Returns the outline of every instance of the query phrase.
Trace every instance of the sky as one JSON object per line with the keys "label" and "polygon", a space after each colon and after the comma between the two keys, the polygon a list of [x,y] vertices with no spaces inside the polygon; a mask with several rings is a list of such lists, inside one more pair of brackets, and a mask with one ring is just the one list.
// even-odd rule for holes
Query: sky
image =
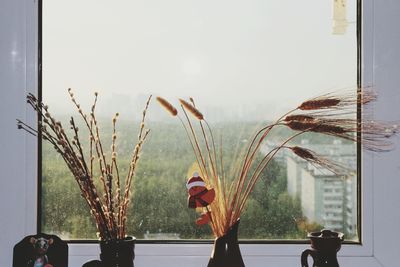
{"label": "sky", "polygon": [[[346,12],[349,24],[345,34],[333,35],[333,12],[334,0],[213,0],[116,0],[112,1],[98,0],[44,0],[43,5],[43,99],[54,113],[69,113],[74,112],[68,99],[67,88],[72,88],[83,107],[89,109],[95,91],[99,92],[99,112],[110,117],[116,112],[124,114],[137,114],[144,104],[146,97],[150,94],[163,96],[176,105],[178,98],[193,97],[206,117],[216,120],[232,119],[267,120],[273,119],[307,99],[325,93],[345,88],[356,88],[357,59],[356,50],[355,0],[347,0]],[[157,107],[152,107],[154,117],[161,116]]]}

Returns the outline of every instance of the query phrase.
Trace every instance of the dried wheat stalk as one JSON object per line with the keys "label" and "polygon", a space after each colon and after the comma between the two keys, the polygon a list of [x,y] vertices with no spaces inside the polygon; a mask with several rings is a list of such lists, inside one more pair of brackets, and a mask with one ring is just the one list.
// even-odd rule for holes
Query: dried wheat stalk
{"label": "dried wheat stalk", "polygon": [[[341,165],[321,156],[310,150],[302,147],[289,145],[290,142],[305,133],[312,132],[325,135],[329,135],[355,142],[361,143],[365,149],[379,152],[391,150],[391,143],[389,138],[398,133],[398,128],[395,124],[363,120],[361,122],[357,120],[357,112],[365,105],[376,99],[376,95],[372,91],[366,90],[351,91],[339,94],[335,93],[323,95],[303,102],[296,108],[288,112],[273,123],[262,127],[253,137],[247,148],[238,173],[230,183],[226,182],[223,169],[222,151],[218,161],[212,131],[203,115],[195,105],[194,100],[190,97],[190,103],[179,98],[184,116],[184,119],[180,118],[176,109],[166,100],[162,98],[157,98],[160,104],[170,113],[180,119],[185,129],[193,149],[202,177],[209,186],[213,187],[217,196],[210,206],[212,214],[211,228],[216,238],[224,235],[240,217],[245,208],[247,200],[258,180],[273,158],[280,150],[287,149],[299,157],[312,164],[329,170],[337,174],[342,175],[349,171]],[[260,150],[261,146],[272,129],[279,126],[293,129],[293,134],[267,153],[260,161],[256,162],[255,157]],[[200,138],[196,133],[195,127],[189,117],[188,112],[198,121],[201,132]],[[203,127],[207,124],[207,130]]]}

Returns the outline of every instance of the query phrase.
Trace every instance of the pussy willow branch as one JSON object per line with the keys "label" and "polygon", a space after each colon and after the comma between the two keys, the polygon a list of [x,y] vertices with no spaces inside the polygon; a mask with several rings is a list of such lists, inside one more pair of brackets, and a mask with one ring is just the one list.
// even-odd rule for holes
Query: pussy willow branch
{"label": "pussy willow branch", "polygon": [[[115,170],[119,180],[119,173],[116,159],[115,142],[116,135],[115,124],[113,126],[113,136],[111,160],[111,165],[107,163],[100,137],[98,124],[94,113],[97,101],[97,93],[95,93],[95,99],[91,109],[90,120],[83,112],[80,106],[76,101],[70,88],[68,91],[72,102],[73,102],[89,131],[89,145],[90,167],[88,166],[80,139],[78,127],[71,116],[70,124],[73,131],[73,138],[72,143],[65,132],[61,122],[56,121],[48,111],[48,107],[39,102],[34,95],[28,93],[27,100],[28,104],[34,109],[40,119],[38,131],[17,119],[19,129],[23,129],[29,133],[36,136],[40,130],[43,139],[49,142],[62,157],[78,184],[82,196],[88,205],[93,216],[96,222],[96,226],[101,239],[106,240],[125,237],[126,223],[126,212],[129,201],[130,189],[141,150],[141,148],[150,130],[144,130],[144,120],[149,103],[150,97],[146,105],[141,124],[139,136],[139,142],[136,146],[128,175],[126,186],[127,194],[126,199],[121,203],[116,196],[117,204],[114,203],[113,192],[113,170]],[[105,205],[99,196],[93,181],[94,154],[93,149],[97,155],[100,172],[100,179],[103,184]],[[120,184],[117,180],[115,193],[120,195]],[[116,216],[114,206],[118,209],[117,219]]]}
{"label": "pussy willow branch", "polygon": [[[105,177],[107,177],[106,170],[106,163],[103,159],[104,155],[100,146],[101,144],[101,140],[97,134],[98,129],[96,120],[94,115],[98,97],[97,91],[94,95],[95,95],[94,102],[91,108],[90,118],[90,122],[89,122],[86,114],[84,114],[82,109],[79,103],[75,100],[74,95],[71,89],[69,87],[68,91],[70,98],[72,102],[75,106],[89,131],[89,137],[93,139],[96,153],[98,158],[98,164],[100,172],[100,180],[102,184],[105,195],[106,208],[107,210],[108,203],[107,199],[108,199],[107,187],[106,184]],[[93,171],[91,168],[91,172],[93,175]],[[95,160],[92,157],[91,160]],[[104,212],[108,212],[106,209]]]}
{"label": "pussy willow branch", "polygon": [[131,186],[133,178],[134,177],[138,162],[143,143],[144,143],[150,131],[149,129],[145,129],[145,121],[146,115],[152,96],[150,95],[147,101],[144,109],[142,113],[142,118],[139,131],[138,137],[138,141],[135,147],[129,167],[127,176],[125,180],[125,190],[123,200],[121,204],[121,212],[118,218],[118,225],[121,225],[121,229],[119,232],[120,238],[122,238],[126,231],[126,217],[129,200],[131,193]]}
{"label": "pussy willow branch", "polygon": [[[121,212],[121,192],[120,177],[119,170],[117,162],[116,147],[116,140],[117,136],[116,131],[116,123],[118,115],[118,112],[113,119],[112,122],[113,127],[112,144],[112,152],[111,156],[112,164],[110,172],[112,176],[113,174],[113,169],[115,169],[116,173],[116,181],[115,198],[116,204],[115,202],[115,207],[117,210],[117,217],[116,222],[114,221],[117,226],[120,227],[121,223],[121,219],[119,215]],[[118,231],[117,235],[120,237],[121,233]]]}
{"label": "pussy willow branch", "polygon": [[[96,192],[91,183],[91,180],[87,178],[87,174],[70,142],[63,129],[61,123],[57,123],[47,110],[42,103],[41,103],[32,95],[28,95],[28,102],[34,109],[42,120],[51,130],[56,135],[54,136],[46,130],[46,127],[40,125],[40,130],[48,141],[53,144],[54,148],[61,154],[68,167],[74,176],[84,197],[87,196],[86,201],[95,214],[97,228],[102,232],[102,238],[106,238],[110,236],[106,223],[105,215],[102,211],[102,205],[98,197]],[[42,111],[43,107],[47,111],[44,115]]]}

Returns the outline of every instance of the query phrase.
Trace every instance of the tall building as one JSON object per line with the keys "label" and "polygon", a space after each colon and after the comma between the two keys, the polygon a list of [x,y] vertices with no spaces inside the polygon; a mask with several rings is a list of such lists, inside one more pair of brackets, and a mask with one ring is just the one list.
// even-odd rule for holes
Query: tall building
{"label": "tall building", "polygon": [[[289,195],[300,200],[303,214],[307,217],[310,222],[315,222],[322,225],[328,229],[344,232],[350,235],[355,234],[357,218],[357,202],[356,195],[357,181],[355,172],[350,173],[347,177],[340,177],[330,171],[323,169],[317,167],[292,154],[286,154],[287,174],[287,188]],[[302,146],[310,149],[322,156],[339,163],[345,167],[355,171],[356,167],[356,148],[354,144],[345,144],[338,140],[334,140],[329,144],[310,145],[306,140],[302,140]]]}

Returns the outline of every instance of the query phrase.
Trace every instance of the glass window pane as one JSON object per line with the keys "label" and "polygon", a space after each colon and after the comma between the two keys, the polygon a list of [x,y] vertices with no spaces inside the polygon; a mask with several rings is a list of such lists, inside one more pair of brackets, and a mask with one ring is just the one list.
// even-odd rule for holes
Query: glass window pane
{"label": "glass window pane", "polygon": [[[111,144],[112,127],[111,120],[116,111],[120,114],[117,126],[117,148],[121,173],[125,173],[134,145],[143,107],[149,94],[165,97],[178,107],[177,99],[193,97],[213,129],[218,145],[221,139],[225,168],[228,174],[237,167],[238,153],[250,140],[255,130],[278,118],[308,98],[339,89],[357,87],[356,0],[308,1],[272,0],[230,1],[155,0],[151,1],[53,0],[43,2],[43,85],[42,90],[43,100],[64,125],[68,125],[69,116],[73,115],[79,121],[78,114],[67,93],[67,88],[72,88],[84,111],[89,112],[95,91],[99,93],[97,112],[102,138],[108,152]],[[357,240],[357,182],[356,175],[345,180],[317,169],[286,153],[280,153],[262,176],[251,195],[241,219],[240,239],[303,239],[307,232],[323,227],[344,232]],[[148,125],[152,133],[145,145],[134,185],[134,198],[128,216],[128,232],[138,238],[149,239],[212,239],[209,226],[199,227],[194,224],[198,214],[187,207],[187,192],[185,186],[189,170],[195,160],[190,144],[178,120],[170,117],[153,100],[148,113]],[[59,234],[67,239],[96,239],[95,226],[76,183],[61,158],[50,145],[44,142],[42,156],[42,231]],[[307,135],[294,141],[352,167],[357,165],[356,146],[348,142],[314,135]],[[288,134],[285,129],[276,129],[264,144],[258,157]],[[84,145],[89,143],[80,120]]]}

